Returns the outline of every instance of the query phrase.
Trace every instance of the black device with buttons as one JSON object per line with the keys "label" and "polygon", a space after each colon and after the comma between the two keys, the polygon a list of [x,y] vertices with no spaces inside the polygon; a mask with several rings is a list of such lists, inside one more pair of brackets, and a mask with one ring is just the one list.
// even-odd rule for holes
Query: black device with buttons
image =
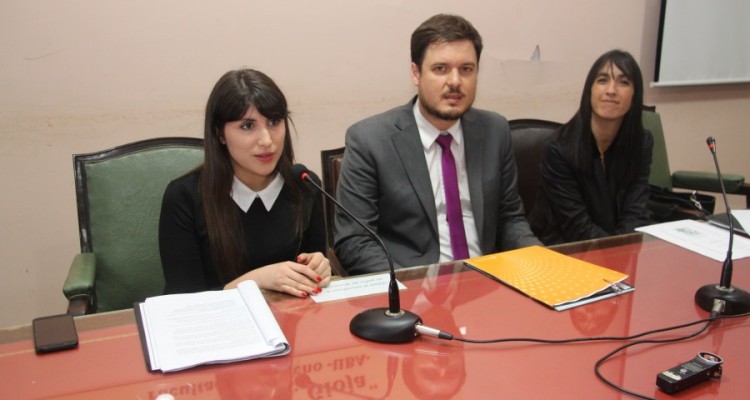
{"label": "black device with buttons", "polygon": [[720,378],[722,374],[722,366],[723,360],[717,355],[707,352],[700,352],[694,359],[687,361],[668,370],[662,372],[657,375],[656,384],[663,391],[670,394],[678,392],[686,388],[707,380]]}

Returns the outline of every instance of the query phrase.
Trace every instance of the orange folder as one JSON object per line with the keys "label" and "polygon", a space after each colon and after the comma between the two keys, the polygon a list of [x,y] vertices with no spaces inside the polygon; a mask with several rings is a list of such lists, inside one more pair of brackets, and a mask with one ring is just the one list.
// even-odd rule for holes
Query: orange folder
{"label": "orange folder", "polygon": [[471,258],[465,261],[468,265],[550,307],[558,310],[562,310],[631,291],[632,287],[623,283],[628,275],[562,254],[540,246],[532,246],[515,250]]}

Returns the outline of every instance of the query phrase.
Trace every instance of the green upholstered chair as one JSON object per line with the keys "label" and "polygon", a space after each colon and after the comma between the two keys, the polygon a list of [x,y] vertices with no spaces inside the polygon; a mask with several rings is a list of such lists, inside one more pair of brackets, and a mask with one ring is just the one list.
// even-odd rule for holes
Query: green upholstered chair
{"label": "green upholstered chair", "polygon": [[524,206],[525,214],[528,216],[534,206],[539,186],[541,182],[540,172],[541,150],[547,139],[562,125],[557,122],[535,119],[517,119],[509,121],[513,148],[517,166],[517,187]]}
{"label": "green upholstered chair", "polygon": [[167,183],[203,163],[203,139],[173,137],[144,140],[97,152],[73,156],[81,252],[74,257],[62,291],[69,300],[68,313],[79,315],[85,313],[101,312],[129,308],[137,301],[162,293],[164,285],[158,242],[158,227],[162,197]]}
{"label": "green upholstered chair", "polygon": [[[674,188],[707,192],[721,193],[719,180],[715,171],[679,171],[671,172],[668,159],[663,129],[660,116],[652,107],[644,109],[642,117],[644,128],[651,131],[654,139],[653,158],[649,183],[655,186],[669,190]],[[746,199],[746,207],[750,209],[750,184],[746,183],[743,176],[730,173],[722,173],[725,187],[728,194],[744,195]],[[711,157],[706,148],[705,157]]]}

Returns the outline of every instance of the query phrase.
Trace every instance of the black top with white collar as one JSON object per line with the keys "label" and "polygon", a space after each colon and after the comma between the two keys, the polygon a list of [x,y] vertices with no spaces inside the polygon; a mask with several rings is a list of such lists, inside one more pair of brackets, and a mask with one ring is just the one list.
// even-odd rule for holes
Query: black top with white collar
{"label": "black top with white collar", "polygon": [[[163,198],[159,230],[159,240],[162,263],[166,284],[164,293],[184,293],[220,289],[228,282],[221,282],[213,266],[208,236],[198,182],[199,172],[194,172],[172,181],[168,186]],[[296,240],[294,235],[296,214],[290,188],[285,184],[272,208],[267,211],[260,198],[256,198],[246,213],[236,206],[243,225],[245,249],[245,259],[243,263],[243,273],[267,265],[285,261],[294,261],[299,253],[325,252],[325,227],[321,195],[311,191],[303,192],[304,217],[306,222],[301,240]]]}

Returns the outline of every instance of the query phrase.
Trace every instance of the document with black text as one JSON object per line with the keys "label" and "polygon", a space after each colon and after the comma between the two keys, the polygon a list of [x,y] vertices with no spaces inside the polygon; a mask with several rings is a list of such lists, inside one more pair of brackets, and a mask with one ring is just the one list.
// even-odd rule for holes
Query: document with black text
{"label": "document with black text", "polygon": [[244,281],[238,285],[237,289],[183,294],[176,294],[152,297],[135,305],[136,315],[149,370],[167,372],[180,370],[204,364],[233,362],[243,360],[284,355],[289,353],[290,346],[256,283],[252,281]]}

